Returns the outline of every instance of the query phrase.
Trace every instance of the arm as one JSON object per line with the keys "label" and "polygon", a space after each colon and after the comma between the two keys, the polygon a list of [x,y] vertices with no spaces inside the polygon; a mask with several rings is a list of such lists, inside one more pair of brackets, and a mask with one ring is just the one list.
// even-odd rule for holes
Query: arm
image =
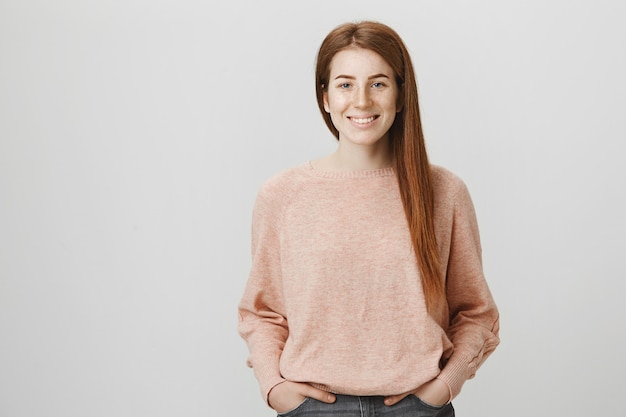
{"label": "arm", "polygon": [[393,405],[408,395],[415,394],[423,400],[433,405],[445,404],[458,395],[465,381],[473,377],[480,366],[498,345],[499,315],[483,274],[480,238],[474,207],[466,185],[457,177],[451,176],[446,187],[452,188],[452,194],[447,198],[442,198],[441,214],[446,219],[442,221],[445,230],[439,237],[449,251],[446,258],[446,294],[448,306],[448,317],[443,316],[439,319],[454,347],[452,355],[448,358],[444,367],[437,377],[410,392],[386,397],[384,402],[388,405]]}
{"label": "arm", "polygon": [[289,333],[288,323],[283,295],[280,250],[280,223],[283,199],[271,193],[272,187],[267,185],[259,194],[254,208],[252,224],[252,266],[247,284],[239,306],[239,333],[247,342],[250,354],[247,363],[254,371],[260,385],[262,395],[268,405],[280,413],[294,408],[308,396],[324,402],[334,402],[334,395],[305,383],[294,382],[285,380],[280,373],[280,358]]}
{"label": "arm", "polygon": [[483,274],[481,249],[479,233],[474,207],[467,189],[463,183],[456,195],[454,207],[453,221],[446,281],[447,295],[450,318],[450,323],[447,333],[454,346],[454,351],[437,379],[446,383],[449,389],[450,399],[458,395],[465,381],[474,377],[477,370],[499,344],[499,314]]}
{"label": "arm", "polygon": [[245,290],[239,305],[239,333],[246,342],[250,353],[246,364],[252,368],[259,382],[263,398],[267,401],[270,390],[275,386],[285,381],[280,374],[279,362],[283,347],[288,335],[288,325],[282,297],[281,280],[279,228],[278,221],[280,217],[278,211],[261,190],[255,204],[252,221],[252,261],[251,270]]}

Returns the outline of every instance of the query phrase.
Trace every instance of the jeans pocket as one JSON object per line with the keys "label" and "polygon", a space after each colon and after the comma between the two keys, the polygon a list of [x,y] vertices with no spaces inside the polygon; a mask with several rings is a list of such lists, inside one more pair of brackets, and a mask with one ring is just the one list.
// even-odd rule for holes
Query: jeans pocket
{"label": "jeans pocket", "polygon": [[309,401],[311,399],[307,396],[301,403],[294,408],[288,411],[277,413],[277,417],[293,417],[297,416],[300,411],[302,411],[302,410]]}
{"label": "jeans pocket", "polygon": [[455,417],[455,411],[452,403],[448,403],[443,405],[436,405],[430,404],[415,395],[411,395],[418,411],[417,416],[422,417]]}
{"label": "jeans pocket", "polygon": [[419,397],[415,395],[412,396],[423,406],[429,409],[434,410],[440,410],[446,406],[446,404],[438,405],[434,405],[429,403],[425,401]]}

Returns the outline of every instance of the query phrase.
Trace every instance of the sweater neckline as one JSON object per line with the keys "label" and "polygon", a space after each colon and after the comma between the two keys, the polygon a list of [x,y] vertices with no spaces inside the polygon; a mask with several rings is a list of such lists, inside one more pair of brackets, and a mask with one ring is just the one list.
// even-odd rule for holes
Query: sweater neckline
{"label": "sweater neckline", "polygon": [[394,176],[395,174],[393,167],[389,167],[374,169],[348,171],[336,170],[328,170],[318,169],[313,167],[312,161],[309,161],[304,164],[304,168],[311,174],[318,177],[327,178],[334,178],[338,179],[347,178],[370,178]]}

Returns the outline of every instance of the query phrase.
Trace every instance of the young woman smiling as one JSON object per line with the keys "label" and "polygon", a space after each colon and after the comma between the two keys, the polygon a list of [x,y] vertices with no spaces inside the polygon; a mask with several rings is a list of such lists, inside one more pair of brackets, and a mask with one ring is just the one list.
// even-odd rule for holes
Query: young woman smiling
{"label": "young woman smiling", "polygon": [[239,332],[249,346],[248,365],[253,368],[266,402],[282,416],[335,417],[362,416],[455,416],[451,401],[498,345],[499,316],[482,271],[480,239],[473,205],[465,184],[448,170],[429,164],[422,133],[414,71],[406,47],[395,31],[377,21],[343,24],[327,35],[318,52],[316,74],[317,103],[328,127],[338,141],[337,149],[329,156],[290,168],[269,179],[260,190],[254,207],[252,231],[252,269],[239,308]]}

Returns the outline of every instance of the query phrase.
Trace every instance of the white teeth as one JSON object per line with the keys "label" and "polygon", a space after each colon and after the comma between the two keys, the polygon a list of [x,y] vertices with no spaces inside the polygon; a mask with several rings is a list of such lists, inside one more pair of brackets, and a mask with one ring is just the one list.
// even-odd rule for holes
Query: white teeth
{"label": "white teeth", "polygon": [[352,121],[356,123],[363,124],[369,123],[373,121],[376,118],[373,116],[366,118],[351,118]]}

